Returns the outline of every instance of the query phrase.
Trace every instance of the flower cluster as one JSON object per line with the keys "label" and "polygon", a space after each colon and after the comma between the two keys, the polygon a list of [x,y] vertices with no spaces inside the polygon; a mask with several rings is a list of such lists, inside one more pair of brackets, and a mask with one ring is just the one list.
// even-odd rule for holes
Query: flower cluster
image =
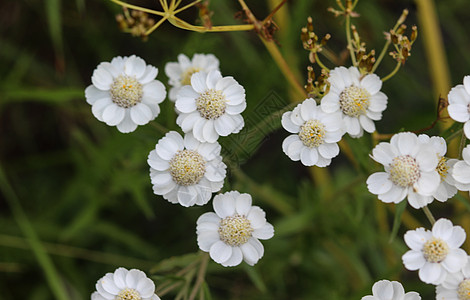
{"label": "flower cluster", "polygon": [[317,105],[314,99],[307,99],[296,107],[293,111],[284,113],[282,120],[282,126],[289,132],[294,134],[285,139],[282,146],[284,153],[294,161],[301,161],[303,165],[325,167],[331,164],[331,159],[339,155],[339,148],[337,144],[345,132],[355,138],[361,137],[364,131],[371,133],[375,131],[374,121],[380,120],[387,105],[387,96],[381,92],[382,82],[378,76],[374,74],[361,75],[358,68],[354,67],[347,68],[339,67],[331,71],[329,75],[329,91],[321,100],[321,104]]}
{"label": "flower cluster", "polygon": [[[171,86],[169,98],[173,101],[178,115],[177,122],[185,135],[172,130],[159,140],[154,149],[149,154],[147,162],[150,167],[150,176],[154,193],[173,203],[178,203],[185,207],[205,204],[212,198],[212,194],[222,189],[226,175],[226,166],[221,155],[221,146],[218,142],[219,137],[239,132],[244,126],[244,120],[241,114],[246,109],[245,90],[232,76],[223,77],[219,70],[219,61],[214,55],[195,54],[191,61],[187,56],[180,54],[177,62],[169,62],[165,68]],[[93,73],[92,84],[85,91],[86,101],[92,105],[92,111],[97,119],[117,128],[122,132],[130,132],[154,119],[160,112],[158,104],[162,102],[166,95],[166,89],[160,81],[155,80],[158,71],[155,67],[149,66],[139,57],[115,57],[110,63],[101,63]],[[264,253],[264,248],[259,239],[270,239],[274,233],[274,227],[266,221],[264,210],[252,204],[251,195],[232,191],[214,197],[213,206],[216,213],[205,213],[197,221],[197,241],[201,250],[207,252],[214,261],[224,266],[236,266],[244,260],[248,265],[255,265]],[[129,271],[120,267],[113,273],[107,274],[96,283],[96,292],[91,295],[92,300],[108,299],[157,300],[154,283],[141,271],[133,269]]]}

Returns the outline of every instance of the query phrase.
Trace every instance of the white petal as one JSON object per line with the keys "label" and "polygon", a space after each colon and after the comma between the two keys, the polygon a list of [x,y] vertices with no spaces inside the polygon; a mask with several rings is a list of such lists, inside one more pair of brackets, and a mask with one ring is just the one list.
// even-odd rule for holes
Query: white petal
{"label": "white petal", "polygon": [[417,137],[414,133],[408,132],[405,132],[394,135],[391,140],[392,145],[394,145],[398,148],[399,152],[403,155],[409,155],[414,156],[420,148],[419,147],[419,143]]}
{"label": "white petal", "polygon": [[153,115],[151,110],[147,105],[140,103],[131,108],[130,110],[130,114],[132,121],[138,125],[142,125],[146,124],[151,120],[153,119]]}
{"label": "white petal", "polygon": [[239,215],[246,216],[249,212],[251,208],[252,203],[252,199],[250,195],[245,193],[244,194],[240,194],[235,200],[235,203],[236,211]]}
{"label": "white petal", "polygon": [[315,117],[315,113],[317,109],[315,100],[311,98],[304,100],[304,102],[302,102],[300,111],[303,119],[306,120],[308,120],[314,117]]}
{"label": "white petal", "polygon": [[115,126],[121,122],[124,118],[125,114],[125,109],[121,107],[120,107],[113,103],[109,105],[104,109],[103,114],[103,120],[107,125],[111,126]]}
{"label": "white petal", "polygon": [[328,113],[332,113],[338,111],[340,108],[339,102],[339,98],[338,94],[332,93],[331,91],[321,99],[321,107],[324,112]]}
{"label": "white petal", "polygon": [[361,86],[367,90],[371,95],[373,95],[380,91],[380,90],[382,86],[382,82],[379,77],[375,74],[367,74],[361,81]]}
{"label": "white petal", "polygon": [[122,268],[118,268],[113,274],[113,279],[115,284],[119,289],[123,289],[126,288],[126,276],[128,272],[128,270],[124,268],[120,267]]}
{"label": "white petal", "polygon": [[393,185],[393,184],[389,179],[389,174],[385,172],[378,172],[371,175],[370,175],[366,182],[368,188],[370,192],[376,195],[378,195],[386,193],[390,191]]}
{"label": "white petal", "polygon": [[104,122],[103,119],[103,113],[106,108],[113,103],[111,100],[111,98],[104,98],[97,100],[92,106],[92,112],[95,117],[100,121]]}
{"label": "white petal", "polygon": [[432,238],[432,232],[428,231],[423,228],[419,228],[415,230],[410,230],[405,233],[404,238],[405,242],[410,249],[416,251],[420,252],[422,249],[424,244],[431,238]]}
{"label": "white petal", "polygon": [[216,142],[219,136],[219,133],[215,130],[214,125],[214,121],[212,120],[207,120],[203,128],[202,134],[203,138],[206,142],[212,143]]}
{"label": "white petal", "polygon": [[391,145],[390,143],[382,142],[381,141],[372,151],[372,158],[377,162],[385,166],[387,166],[391,164],[393,159],[396,155],[395,150]]}
{"label": "white petal", "polygon": [[232,105],[228,104],[226,108],[225,112],[230,115],[234,115],[242,113],[246,108],[247,105],[245,101],[237,105]]}
{"label": "white petal", "polygon": [[421,172],[420,176],[414,187],[418,193],[424,196],[432,196],[432,195],[437,188],[440,182],[440,175],[435,171],[433,172]]}
{"label": "white petal", "polygon": [[231,117],[231,116],[224,114],[218,118],[214,121],[215,131],[221,136],[227,136],[231,133],[232,133],[236,126],[235,120]]}
{"label": "white petal", "polygon": [[138,79],[141,84],[145,84],[150,82],[153,80],[154,80],[158,73],[158,69],[150,65],[148,65],[147,64],[146,69],[141,78],[138,78]]}
{"label": "white petal", "polygon": [[221,71],[215,70],[211,71],[210,71],[207,76],[206,83],[208,89],[215,89],[217,82],[222,79],[222,76],[220,72]]}
{"label": "white petal", "polygon": [[93,85],[89,85],[85,90],[85,95],[87,103],[91,104],[92,105],[99,100],[104,99],[111,99],[109,91],[104,91],[97,88]]}
{"label": "white petal", "polygon": [[137,124],[133,122],[130,116],[130,112],[131,111],[127,110],[125,111],[125,115],[123,119],[117,126],[117,128],[120,132],[125,133],[133,132],[137,127]]}
{"label": "white petal", "polygon": [[146,69],[146,64],[144,60],[139,57],[133,55],[127,59],[124,65],[124,69],[126,74],[130,76],[134,76],[137,78],[139,78],[145,73]]}
{"label": "white petal", "polygon": [[291,133],[298,133],[300,129],[300,126],[292,122],[291,117],[292,112],[287,112],[283,114],[281,121],[281,123],[284,129]]}
{"label": "white petal", "polygon": [[383,93],[382,92],[378,92],[378,93],[372,96],[371,95],[370,103],[368,109],[369,110],[373,112],[380,113],[384,111],[386,109],[387,105],[387,101],[388,97]]}
{"label": "white petal", "polygon": [[379,200],[380,200],[386,203],[398,203],[400,202],[406,197],[407,193],[407,189],[405,189],[395,185],[393,185],[391,189],[387,192],[383,194],[378,195]]}
{"label": "white petal", "polygon": [[318,149],[319,154],[325,158],[330,159],[337,156],[339,153],[339,146],[335,143],[324,143],[319,146]]}
{"label": "white petal", "polygon": [[[462,184],[470,184],[470,165],[463,161],[458,161],[454,166],[452,173],[453,178],[458,182]],[[464,155],[465,153],[465,148],[464,150]]]}
{"label": "white petal", "polygon": [[242,261],[243,259],[243,255],[241,250],[240,247],[232,247],[232,253],[230,258],[222,264],[222,265],[226,267],[230,267],[239,265]]}
{"label": "white petal", "polygon": [[[185,113],[191,113],[196,111],[197,109],[196,102],[194,98],[188,97],[183,97],[179,95],[182,93],[179,93],[176,100],[175,105],[175,106],[180,112]],[[186,87],[181,88],[180,92],[185,88],[189,88],[189,86],[184,86]]]}
{"label": "white petal", "polygon": [[198,73],[194,73],[191,78],[191,85],[194,90],[198,93],[200,94],[204,93],[207,89],[206,80],[207,74],[204,72],[196,72]]}
{"label": "white petal", "polygon": [[194,112],[194,113],[185,114],[184,116],[181,116],[181,121],[182,119],[180,126],[183,131],[183,132],[188,133],[195,127],[195,123],[199,120],[202,119],[199,113],[198,112]]}
{"label": "white petal", "polygon": [[143,278],[139,280],[136,290],[139,292],[141,297],[144,298],[148,298],[152,296],[154,294],[155,290],[155,285],[153,281],[151,279],[147,278]]}
{"label": "white petal", "polygon": [[131,269],[127,274],[126,277],[126,281],[127,287],[131,288],[136,289],[138,283],[142,278],[146,278],[146,277],[145,273],[139,270],[135,269]]}
{"label": "white petal", "polygon": [[157,80],[153,80],[143,86],[142,91],[143,91],[142,98],[156,103],[156,104],[160,103],[165,99],[166,95],[166,91],[165,87],[161,82]]}
{"label": "white petal", "polygon": [[259,258],[260,258],[256,249],[250,243],[246,243],[240,246],[241,249],[243,254],[244,261],[248,264],[252,266],[258,262]]}
{"label": "white petal", "polygon": [[372,292],[373,290],[373,295],[382,299],[392,299],[392,296],[394,296],[394,293],[393,286],[390,281],[386,280],[382,280],[378,282],[377,282],[373,285]]}
{"label": "white petal", "polygon": [[470,139],[470,121],[467,121],[464,125],[463,129],[466,137],[468,139]]}
{"label": "white petal", "polygon": [[250,222],[252,228],[256,230],[257,229],[263,227],[266,223],[265,213],[262,209],[257,206],[253,206],[250,211],[246,217]]}
{"label": "white petal", "polygon": [[451,235],[446,241],[449,247],[452,248],[456,248],[461,247],[464,242],[466,238],[466,233],[464,229],[462,227],[458,226],[454,226],[452,230],[452,234]]}
{"label": "white petal", "polygon": [[272,238],[274,234],[274,230],[273,226],[269,223],[266,223],[264,226],[253,231],[253,237],[264,240]]}
{"label": "white petal", "polygon": [[366,116],[365,115],[361,115],[359,118],[359,120],[360,124],[365,131],[371,133],[375,131],[375,125],[373,121]]}
{"label": "white petal", "polygon": [[423,207],[427,205],[433,201],[433,197],[431,196],[424,196],[418,193],[412,192],[414,191],[409,191],[408,194],[408,202],[413,208],[418,209]]}
{"label": "white petal", "polygon": [[235,213],[235,201],[233,197],[223,194],[215,196],[213,202],[213,204],[214,210],[220,218],[224,218],[229,216],[233,216]]}
{"label": "white petal", "polygon": [[109,73],[106,69],[101,66],[98,66],[94,71],[91,79],[94,86],[99,89],[104,91],[108,91],[114,81],[114,79],[111,73]]}
{"label": "white petal", "polygon": [[306,166],[312,166],[316,164],[318,160],[319,155],[318,154],[318,150],[315,148],[302,147],[302,149],[300,153],[300,159],[303,165],[304,164]]}
{"label": "white petal", "polygon": [[442,268],[440,264],[436,263],[425,263],[423,267],[419,270],[419,278],[424,282],[429,284],[433,284],[437,285],[443,282],[439,282],[441,277],[442,277],[442,272],[445,272]]}
{"label": "white petal", "polygon": [[112,273],[108,273],[99,281],[101,284],[103,289],[110,294],[115,295],[117,295],[118,294],[120,290],[116,285],[114,282],[113,275]]}
{"label": "white petal", "polygon": [[352,118],[348,116],[346,116],[343,118],[344,122],[344,127],[345,131],[352,136],[356,136],[360,134],[361,130],[360,124],[358,119],[356,118]]}
{"label": "white petal", "polygon": [[232,247],[228,245],[221,241],[217,242],[211,246],[210,251],[210,257],[216,262],[221,264],[227,262],[225,261],[229,260],[232,254]]}
{"label": "white petal", "polygon": [[465,251],[461,249],[455,249],[450,252],[442,262],[442,266],[450,273],[453,273],[461,271],[462,267],[466,265],[468,257]]}
{"label": "white petal", "polygon": [[437,220],[433,226],[432,229],[433,236],[437,238],[443,239],[444,241],[448,240],[451,236],[453,231],[453,225],[451,221],[447,219],[443,218],[442,218],[438,220]]}
{"label": "white petal", "polygon": [[404,254],[402,258],[405,268],[412,271],[417,270],[423,267],[426,262],[426,261],[422,253],[423,252],[411,250]]}
{"label": "white petal", "polygon": [[210,247],[217,242],[220,241],[220,237],[218,232],[217,231],[213,232],[207,231],[206,232],[202,232],[198,234],[197,240],[199,248],[203,251],[208,252],[210,251]]}

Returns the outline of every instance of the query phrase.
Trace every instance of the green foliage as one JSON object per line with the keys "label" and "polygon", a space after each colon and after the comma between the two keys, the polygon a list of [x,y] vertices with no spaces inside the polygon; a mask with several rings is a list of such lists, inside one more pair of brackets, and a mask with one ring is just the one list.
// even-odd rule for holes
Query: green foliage
{"label": "green foliage", "polygon": [[[95,119],[83,95],[97,64],[117,56],[137,54],[159,69],[158,79],[166,83],[165,62],[175,61],[178,54],[213,53],[220,59],[222,74],[234,76],[246,89],[248,108],[243,114],[247,125],[241,134],[220,139],[230,171],[224,190],[236,189],[252,195],[254,204],[266,210],[268,220],[275,228],[275,237],[264,242],[265,255],[255,267],[243,266],[224,268],[210,261],[206,278],[200,289],[205,299],[359,299],[370,292],[372,283],[380,279],[403,280],[405,289],[419,291],[424,299],[430,299],[434,292],[432,287],[420,284],[416,274],[405,271],[400,260],[406,248],[401,237],[407,228],[400,222],[408,210],[425,225],[424,217],[403,204],[396,207],[380,202],[366,190],[365,180],[376,166],[368,156],[373,146],[370,138],[346,139],[356,160],[352,164],[343,153],[330,165],[331,182],[325,186],[312,183],[308,169],[284,155],[280,145],[288,133],[279,128],[282,112],[292,109],[291,92],[287,82],[255,33],[192,33],[164,24],[144,42],[119,31],[113,18],[120,8],[108,1],[18,1],[8,0],[0,5],[0,134],[0,288],[2,299],[88,299],[98,278],[120,266],[143,269],[154,279],[157,287],[165,282],[187,284],[191,276],[175,274],[189,265],[200,262],[195,231],[197,216],[211,210],[211,202],[203,207],[183,208],[153,194],[146,159],[158,140],[169,130],[178,130],[173,105],[168,99],[161,106],[162,112],[155,121],[129,134],[122,134]],[[384,84],[383,91],[389,96],[389,105],[377,127],[381,133],[423,129],[434,121],[437,99],[433,99],[423,45],[418,39],[410,58],[395,77]],[[292,68],[304,74],[309,59],[299,40],[300,30],[309,15],[313,17],[317,33],[333,35],[328,45],[334,50],[345,49],[343,22],[326,11],[335,1],[296,0],[288,2],[288,27],[280,28],[279,43]],[[468,72],[470,64],[466,49],[470,49],[468,3],[464,0],[437,3],[454,84],[458,84]],[[392,27],[404,7],[410,9],[409,24],[417,23],[414,5],[411,1],[384,1],[360,0],[358,6],[360,18],[352,20],[365,40],[379,52],[383,44],[383,32]],[[218,0],[211,3],[214,24],[236,24],[233,15],[239,10],[236,1]],[[265,1],[246,1],[260,19],[270,12]],[[394,62],[386,57],[377,74],[384,76],[394,68]],[[457,137],[462,125],[456,124],[443,134],[447,138]],[[469,200],[459,194],[455,199],[469,210]],[[184,19],[196,20],[196,10],[184,12]],[[151,8],[158,1],[134,1]],[[164,299],[174,298],[177,292],[170,292]]]}

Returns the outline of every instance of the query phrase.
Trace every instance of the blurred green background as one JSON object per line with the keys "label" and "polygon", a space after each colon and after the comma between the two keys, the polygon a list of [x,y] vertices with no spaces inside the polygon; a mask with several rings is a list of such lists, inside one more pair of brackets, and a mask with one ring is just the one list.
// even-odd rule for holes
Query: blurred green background
{"label": "blurred green background", "polygon": [[[397,237],[393,240],[394,206],[383,204],[367,191],[365,180],[372,171],[380,169],[367,156],[372,148],[370,137],[349,141],[360,166],[356,167],[341,153],[328,169],[332,180],[328,185],[312,183],[308,169],[283,154],[280,143],[289,134],[280,128],[278,111],[292,101],[290,87],[256,34],[249,32],[199,34],[182,30],[165,23],[144,42],[120,31],[114,18],[122,9],[109,1],[62,0],[2,0],[0,7],[0,299],[55,299],[51,289],[65,289],[69,299],[89,299],[97,279],[119,266],[142,269],[154,279],[157,287],[188,261],[177,257],[198,251],[194,224],[199,215],[212,209],[211,203],[202,207],[182,208],[152,194],[146,157],[167,130],[177,130],[172,102],[166,100],[161,106],[162,112],[156,120],[130,134],[123,134],[95,119],[84,97],[84,90],[91,82],[92,72],[99,63],[116,57],[135,54],[161,70],[157,78],[166,84],[168,79],[163,72],[166,61],[175,61],[178,54],[213,53],[219,58],[223,75],[233,75],[246,89],[248,107],[244,114],[248,135],[221,139],[227,161],[231,166],[223,191],[235,189],[252,195],[254,203],[264,209],[277,234],[270,240],[264,241],[265,255],[253,269],[244,264],[234,268],[224,268],[211,261],[206,278],[213,299],[358,299],[371,293],[372,284],[379,279],[400,280],[406,289],[420,292],[424,300],[434,298],[434,287],[419,282],[417,272],[405,271],[400,258],[407,249],[402,240],[403,233],[415,225],[430,227],[422,212],[407,207]],[[436,100],[421,34],[412,49],[412,56],[398,74],[384,84],[383,91],[389,96],[389,105],[377,127],[380,133],[392,133],[402,129],[415,130],[429,126],[436,116]],[[300,43],[300,29],[312,15],[317,35],[332,34],[328,47],[339,52],[345,48],[344,20],[326,12],[336,1],[288,0],[286,18],[275,39],[292,67],[305,79],[309,56]],[[470,72],[470,23],[467,0],[453,0],[436,3],[453,86],[460,83]],[[361,17],[353,20],[368,48],[380,51],[384,43],[383,32],[392,28],[404,7],[410,11],[406,25],[418,24],[416,2],[407,0],[360,0],[357,9]],[[213,24],[238,24],[233,15],[240,10],[237,1],[212,0]],[[432,203],[431,208],[436,217],[451,217],[455,224],[469,213],[458,205]],[[260,20],[270,13],[269,1],[246,1]],[[387,57],[376,72],[384,77],[394,68],[394,61]],[[171,257],[177,266],[174,270],[164,270],[159,263]],[[196,9],[181,14],[186,21],[197,21]],[[157,1],[136,1],[131,3],[158,9]],[[161,298],[174,299],[175,292]],[[268,117],[267,126],[257,126]]]}

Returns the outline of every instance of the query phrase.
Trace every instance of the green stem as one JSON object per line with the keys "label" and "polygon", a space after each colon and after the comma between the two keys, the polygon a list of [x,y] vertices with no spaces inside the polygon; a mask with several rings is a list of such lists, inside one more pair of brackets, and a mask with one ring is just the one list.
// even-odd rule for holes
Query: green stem
{"label": "green stem", "polygon": [[0,167],[0,189],[8,203],[15,219],[28,241],[39,264],[46,275],[46,279],[56,299],[61,300],[68,300],[69,298],[61,279],[55,267],[40,241],[33,227],[25,213],[16,194],[10,184],[1,166]]}
{"label": "green stem", "polygon": [[466,145],[466,141],[467,139],[463,129],[462,128],[461,138],[458,151],[459,157],[459,159],[462,159],[462,152]]}
{"label": "green stem", "polygon": [[204,252],[203,256],[199,269],[197,276],[196,281],[190,295],[189,300],[194,300],[201,286],[205,279],[205,276],[209,259],[209,254]]}
{"label": "green stem", "polygon": [[397,73],[401,66],[401,62],[397,62],[396,66],[392,72],[383,78],[382,77],[382,82],[385,82],[386,81],[392,77]]}
{"label": "green stem", "polygon": [[352,43],[351,34],[350,16],[348,13],[346,16],[346,33],[347,41],[348,45],[347,46],[349,50],[353,66],[357,66],[356,56],[355,55]]}
{"label": "green stem", "polygon": [[319,54],[315,52],[315,59],[318,65],[323,69],[329,72],[331,70],[325,66],[321,61],[318,55]]}
{"label": "green stem", "polygon": [[429,221],[430,221],[431,225],[435,225],[434,224],[436,221],[434,217],[431,212],[427,206],[425,206],[422,208],[425,214]]}

